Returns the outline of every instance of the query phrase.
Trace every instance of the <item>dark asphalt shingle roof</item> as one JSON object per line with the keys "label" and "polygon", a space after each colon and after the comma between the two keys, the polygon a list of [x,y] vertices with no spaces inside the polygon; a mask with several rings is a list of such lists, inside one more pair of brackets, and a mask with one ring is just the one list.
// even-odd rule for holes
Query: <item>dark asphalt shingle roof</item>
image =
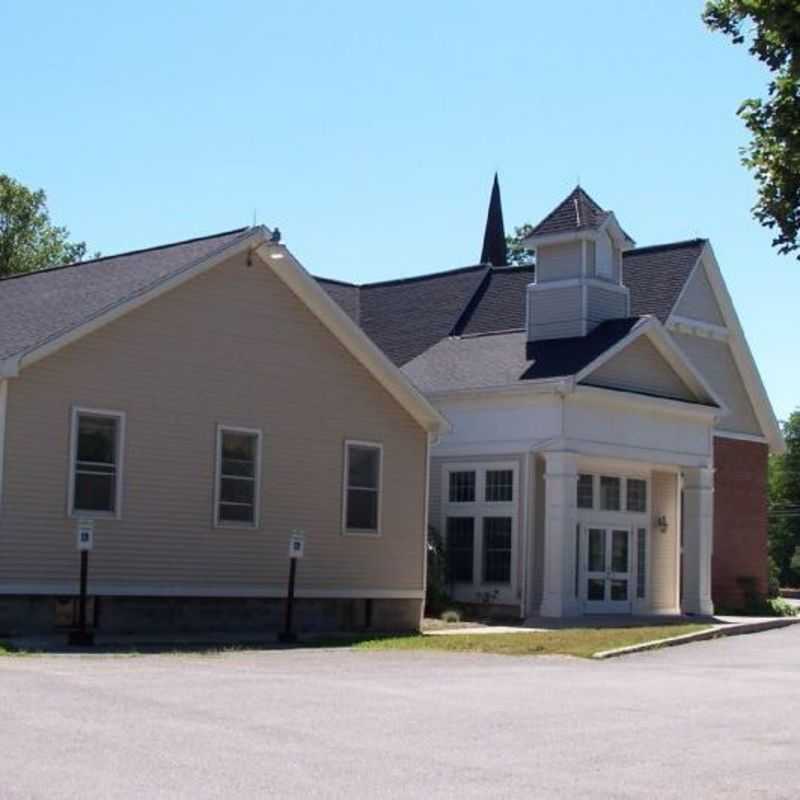
{"label": "dark asphalt shingle roof", "polygon": [[554,209],[540,222],[533,229],[531,235],[544,235],[571,232],[599,227],[606,218],[607,214],[579,185]]}
{"label": "dark asphalt shingle roof", "polygon": [[93,318],[105,311],[228,247],[251,232],[249,228],[243,228],[216,235],[79,263],[6,278],[0,281],[0,359],[28,351]]}
{"label": "dark asphalt shingle roof", "polygon": [[482,389],[512,385],[521,381],[564,377],[574,375],[631,332],[640,319],[630,318],[603,322],[586,337],[538,341],[528,345],[525,331],[445,338],[403,367],[404,374],[423,392],[437,392],[468,389]]}
{"label": "dark asphalt shingle roof", "polygon": [[706,243],[706,239],[694,239],[675,243],[639,248],[625,252],[623,260],[623,280],[630,290],[631,302],[631,313],[638,315],[650,314],[656,316],[661,322],[665,323]]}

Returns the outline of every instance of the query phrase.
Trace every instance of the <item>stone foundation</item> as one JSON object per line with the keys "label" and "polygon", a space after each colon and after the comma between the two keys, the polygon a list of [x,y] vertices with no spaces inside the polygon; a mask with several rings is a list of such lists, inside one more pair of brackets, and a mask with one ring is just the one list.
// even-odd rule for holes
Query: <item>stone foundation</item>
{"label": "stone foundation", "polygon": [[[285,600],[277,598],[233,598],[102,596],[91,597],[87,617],[97,632],[127,634],[152,633],[249,632],[279,631],[283,627]],[[368,630],[386,632],[416,631],[419,627],[421,600],[397,599],[330,599],[298,598],[294,607],[294,627],[297,632],[340,632]],[[77,622],[77,598],[36,595],[0,595],[0,637],[20,634],[49,633],[67,629]]]}

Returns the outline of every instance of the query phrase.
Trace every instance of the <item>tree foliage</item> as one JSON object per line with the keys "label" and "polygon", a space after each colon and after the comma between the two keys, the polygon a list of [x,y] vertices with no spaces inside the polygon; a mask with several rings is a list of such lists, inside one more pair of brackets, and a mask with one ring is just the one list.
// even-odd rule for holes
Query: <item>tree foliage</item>
{"label": "tree foliage", "polygon": [[47,267],[80,261],[84,258],[87,249],[85,242],[70,242],[67,228],[52,225],[46,203],[46,193],[42,190],[31,190],[9,176],[0,173],[0,277],[37,270]]}
{"label": "tree foliage", "polygon": [[800,4],[795,0],[708,0],[703,15],[703,20],[709,28],[730,37],[735,44],[746,44],[750,53],[766,65],[772,74],[766,99],[750,98],[744,100],[737,112],[752,135],[750,142],[742,151],[742,163],[754,173],[758,188],[757,202],[753,209],[754,218],[774,232],[773,245],[783,254],[800,250],[800,99]]}
{"label": "tree foliage", "polygon": [[800,505],[800,410],[796,410],[782,426],[787,448],[785,455],[771,456],[769,466],[769,545],[770,555],[779,570],[780,580],[783,585],[800,585]]}
{"label": "tree foliage", "polygon": [[507,250],[507,260],[509,265],[516,266],[528,266],[535,264],[535,259],[533,251],[525,248],[521,241],[533,231],[533,226],[529,224],[525,224],[514,229],[514,236],[506,236]]}

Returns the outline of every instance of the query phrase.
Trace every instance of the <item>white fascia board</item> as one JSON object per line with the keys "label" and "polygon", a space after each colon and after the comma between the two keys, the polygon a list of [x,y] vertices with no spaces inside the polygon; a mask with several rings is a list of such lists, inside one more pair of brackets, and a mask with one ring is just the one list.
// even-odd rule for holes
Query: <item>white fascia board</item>
{"label": "white fascia board", "polygon": [[58,332],[39,345],[0,362],[0,377],[15,377],[20,370],[56,352],[62,348],[76,341],[199,275],[210,270],[226,260],[249,249],[253,249],[267,239],[267,231],[263,228],[254,228],[250,234],[206,258],[192,263],[179,272],[141,290],[135,294],[102,310],[85,322],[74,327]]}
{"label": "white fascia board", "polygon": [[697,336],[714,339],[720,341],[729,341],[729,332],[727,327],[674,314],[670,315],[667,326],[668,330],[674,330],[680,333],[686,333]]}
{"label": "white fascia board", "polygon": [[674,399],[640,394],[623,390],[583,385],[579,385],[575,389],[574,396],[579,400],[585,399],[592,402],[611,407],[621,407],[652,412],[661,412],[672,416],[676,415],[703,419],[711,423],[719,416],[720,410],[713,406],[692,403]]}
{"label": "white fascia board", "polygon": [[[780,427],[746,338],[710,242],[706,242],[697,263],[674,307],[677,307],[696,269],[704,268],[718,304],[729,335],[729,343],[731,351],[762,431],[773,453],[780,454],[785,453],[786,447]],[[676,319],[671,313],[668,323]]]}
{"label": "white fascia board", "polygon": [[617,219],[613,211],[608,211],[606,218],[599,228],[597,232],[607,231],[620,247],[622,251],[635,247],[635,241],[625,233],[619,224]]}
{"label": "white fascia board", "polygon": [[445,418],[367,336],[305,269],[284,245],[266,242],[255,251],[261,260],[284,282],[349,351],[425,430],[436,433],[450,430],[450,426]]}

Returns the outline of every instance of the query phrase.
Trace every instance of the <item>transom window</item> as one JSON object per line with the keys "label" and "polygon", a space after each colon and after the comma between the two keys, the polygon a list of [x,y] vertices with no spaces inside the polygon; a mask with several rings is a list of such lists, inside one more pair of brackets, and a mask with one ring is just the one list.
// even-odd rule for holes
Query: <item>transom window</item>
{"label": "transom window", "polygon": [[70,513],[110,515],[119,515],[121,498],[121,457],[123,446],[124,417],[123,413],[75,409],[73,415],[71,483],[70,500]]}
{"label": "transom window", "polygon": [[646,513],[648,505],[648,481],[644,478],[623,477],[603,475],[578,474],[576,497],[577,509],[609,511],[623,511],[633,513]]}
{"label": "transom window", "polygon": [[453,503],[464,502],[474,502],[476,498],[476,474],[474,470],[465,470],[461,471],[453,471],[449,473],[449,502]]}
{"label": "transom window", "polygon": [[594,504],[594,477],[589,474],[582,474],[578,476],[577,491],[577,508],[592,509]]}
{"label": "transom window", "polygon": [[502,470],[487,470],[485,474],[485,502],[509,502],[513,501],[513,482],[514,475],[513,470],[507,469]]}
{"label": "transom window", "polygon": [[258,525],[260,470],[261,432],[257,430],[222,427],[218,429],[217,490],[216,524],[254,526]]}
{"label": "transom window", "polygon": [[628,478],[626,484],[626,507],[628,511],[633,512],[642,513],[646,511],[647,507],[647,484],[645,480]]}
{"label": "transom window", "polygon": [[345,453],[344,529],[346,533],[379,534],[380,499],[381,487],[382,448],[379,444],[359,442],[346,442]]}
{"label": "transom window", "polygon": [[618,511],[621,507],[621,479],[616,477],[601,476],[600,481],[600,510]]}

